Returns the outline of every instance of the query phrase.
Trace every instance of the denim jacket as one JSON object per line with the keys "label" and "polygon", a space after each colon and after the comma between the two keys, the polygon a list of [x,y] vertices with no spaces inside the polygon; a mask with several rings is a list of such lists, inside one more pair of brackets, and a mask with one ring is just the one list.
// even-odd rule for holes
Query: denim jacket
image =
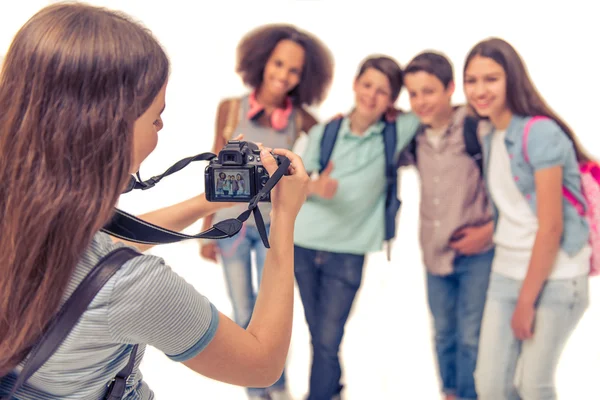
{"label": "denim jacket", "polygon": [[[510,158],[511,172],[517,186],[531,208],[534,214],[537,215],[537,205],[534,172],[540,169],[561,165],[563,169],[563,185],[571,191],[582,204],[586,204],[581,189],[581,179],[573,143],[557,123],[550,119],[537,121],[531,126],[528,138],[527,149],[529,163],[525,160],[523,150],[523,140],[525,124],[531,118],[514,114],[506,131],[505,144]],[[561,248],[570,256],[577,254],[589,240],[589,227],[587,222],[563,196],[563,232],[561,240]],[[493,129],[483,136],[484,168],[485,179],[489,190],[489,159]],[[498,217],[498,210],[490,195],[492,207],[496,221]]]}

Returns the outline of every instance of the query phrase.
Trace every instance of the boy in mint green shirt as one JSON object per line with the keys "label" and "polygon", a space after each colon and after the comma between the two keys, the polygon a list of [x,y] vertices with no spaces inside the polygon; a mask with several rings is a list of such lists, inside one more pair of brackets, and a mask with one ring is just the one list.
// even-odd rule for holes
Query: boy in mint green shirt
{"label": "boy in mint green shirt", "polygon": [[[381,118],[395,103],[402,87],[403,79],[402,70],[395,61],[387,57],[370,57],[361,65],[354,83],[355,106],[351,113],[343,119],[328,165],[310,185],[309,196],[296,221],[295,230],[295,273],[311,337],[313,355],[308,400],[338,399],[341,391],[341,368],[338,356],[346,321],[362,279],[365,253],[381,250],[384,241],[386,180],[383,131],[385,124]],[[320,146],[325,124],[318,124],[311,129],[303,161],[307,171],[320,171]],[[397,135],[396,156],[407,146],[418,129],[419,119],[412,114],[402,114],[396,118]]]}
{"label": "boy in mint green shirt", "polygon": [[[320,175],[319,179],[312,181],[309,198],[301,210],[295,229],[295,243],[299,246],[319,250],[343,253],[362,254],[381,250],[384,239],[384,216],[386,181],[384,172],[385,168],[384,145],[382,137],[385,122],[379,121],[372,124],[360,134],[352,133],[350,116],[343,119],[329,165]],[[324,129],[324,124],[317,124],[310,130],[308,144],[302,159],[308,171],[319,171],[319,165],[320,144]],[[397,131],[397,154],[406,146],[416,132],[419,122],[414,114],[402,114],[396,119]]]}

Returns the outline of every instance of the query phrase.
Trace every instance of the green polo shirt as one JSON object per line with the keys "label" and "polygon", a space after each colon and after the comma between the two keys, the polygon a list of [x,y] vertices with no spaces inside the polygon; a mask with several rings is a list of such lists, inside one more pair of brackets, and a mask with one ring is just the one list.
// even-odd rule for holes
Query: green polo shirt
{"label": "green polo shirt", "polygon": [[[369,127],[363,135],[358,135],[351,132],[348,118],[344,118],[330,159],[333,164],[331,178],[338,180],[338,190],[332,199],[324,199],[315,195],[308,198],[297,217],[295,227],[295,244],[301,247],[317,250],[342,253],[361,254],[381,250],[384,239],[385,176],[385,162],[383,132],[384,124],[379,122]],[[309,132],[307,147],[302,158],[307,171],[319,171],[320,144],[325,124],[317,124]],[[418,119],[413,113],[399,115],[397,119],[397,154],[406,147],[417,131],[419,124]]]}

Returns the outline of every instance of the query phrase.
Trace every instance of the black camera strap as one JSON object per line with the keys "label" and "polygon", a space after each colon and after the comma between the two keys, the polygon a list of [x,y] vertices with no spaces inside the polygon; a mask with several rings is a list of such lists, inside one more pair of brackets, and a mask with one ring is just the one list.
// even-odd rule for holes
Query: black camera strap
{"label": "black camera strap", "polygon": [[[56,351],[68,336],[97,294],[122,266],[128,261],[141,254],[137,251],[127,247],[121,247],[114,250],[102,258],[85,277],[46,327],[43,334],[31,349],[15,382],[8,396],[0,398],[0,400],[12,400],[14,396],[30,377],[38,371]],[[130,354],[128,363],[117,374],[110,382],[108,392],[103,399],[121,399],[126,389],[126,383],[133,370],[138,347],[138,344],[134,345]]]}
{"label": "black camera strap", "polygon": [[138,171],[137,175],[138,179],[137,181],[132,175],[129,184],[124,193],[126,193],[134,189],[146,190],[153,187],[162,179],[184,168],[192,162],[197,161],[209,161],[218,156],[208,152],[185,158],[177,162],[169,168],[162,174],[152,177],[146,181],[142,181]]}
{"label": "black camera strap", "polygon": [[[207,230],[195,235],[189,235],[169,230],[140,219],[124,211],[117,209],[112,219],[102,228],[103,232],[124,240],[144,244],[164,244],[177,242],[190,239],[222,239],[234,236],[240,231],[245,221],[253,214],[261,238],[266,248],[270,248],[263,218],[258,207],[259,201],[265,198],[281,178],[286,174],[291,162],[285,157],[280,156],[281,163],[262,188],[249,202],[248,209],[234,219],[228,219],[219,222]],[[132,176],[125,193],[135,189],[146,190],[155,186],[161,179],[178,171],[195,161],[209,161],[217,156],[212,153],[204,153],[180,160],[164,172],[145,181],[140,180],[139,171],[137,175],[139,181]]]}

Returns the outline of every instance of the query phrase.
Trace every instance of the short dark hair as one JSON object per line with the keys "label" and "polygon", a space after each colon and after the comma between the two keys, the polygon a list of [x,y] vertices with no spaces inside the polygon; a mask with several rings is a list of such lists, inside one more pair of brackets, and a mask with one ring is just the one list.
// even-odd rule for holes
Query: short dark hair
{"label": "short dark hair", "polygon": [[399,95],[403,85],[403,73],[399,63],[390,57],[380,55],[382,56],[369,56],[362,62],[356,75],[356,79],[360,78],[368,69],[373,68],[384,74],[388,78],[392,93],[391,92],[392,102],[396,101]]}
{"label": "short dark hair", "polygon": [[453,67],[449,59],[444,55],[440,53],[431,51],[427,51],[419,54],[411,60],[405,69],[405,74],[414,73],[421,71],[426,72],[435,76],[441,81],[445,88],[454,80],[453,73]]}
{"label": "short dark hair", "polygon": [[300,45],[305,50],[305,60],[300,83],[289,93],[295,106],[318,104],[324,100],[330,87],[333,76],[334,61],[330,50],[314,35],[287,24],[270,24],[262,26],[251,31],[243,37],[237,48],[237,62],[236,71],[241,77],[245,84],[255,89],[262,85],[264,68],[276,45],[283,40],[290,40]]}

